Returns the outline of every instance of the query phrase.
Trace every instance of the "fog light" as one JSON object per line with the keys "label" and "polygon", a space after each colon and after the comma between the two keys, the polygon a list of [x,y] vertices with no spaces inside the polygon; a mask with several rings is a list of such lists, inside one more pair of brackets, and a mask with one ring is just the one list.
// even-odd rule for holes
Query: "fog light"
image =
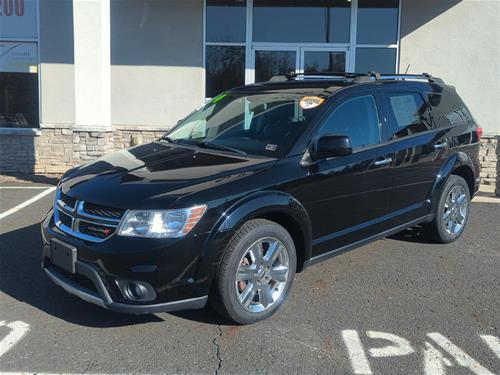
{"label": "fog light", "polygon": [[125,298],[132,301],[150,301],[156,299],[156,294],[152,286],[146,282],[138,281],[117,280],[116,282],[122,293]]}

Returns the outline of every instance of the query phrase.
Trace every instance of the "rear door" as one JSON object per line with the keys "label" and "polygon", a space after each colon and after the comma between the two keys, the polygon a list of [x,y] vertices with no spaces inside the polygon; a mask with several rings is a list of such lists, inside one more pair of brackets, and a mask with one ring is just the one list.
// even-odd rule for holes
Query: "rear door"
{"label": "rear door", "polygon": [[417,90],[390,91],[385,89],[383,95],[387,118],[387,129],[391,147],[395,155],[392,169],[393,183],[393,190],[390,201],[390,208],[394,215],[394,225],[402,224],[418,218],[428,213],[430,209],[430,203],[428,199],[448,148],[448,143],[444,137],[444,132],[436,131],[433,126],[429,104],[423,95]]}

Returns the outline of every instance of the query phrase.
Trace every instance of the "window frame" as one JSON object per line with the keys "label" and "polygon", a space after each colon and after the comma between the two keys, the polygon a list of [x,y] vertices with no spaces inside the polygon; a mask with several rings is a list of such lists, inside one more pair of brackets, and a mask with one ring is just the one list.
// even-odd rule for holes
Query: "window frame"
{"label": "window frame", "polygon": [[358,0],[351,0],[350,40],[346,43],[311,43],[253,42],[253,16],[254,0],[246,0],[246,37],[244,43],[239,43],[207,42],[206,35],[207,19],[206,21],[207,0],[203,0],[203,66],[203,77],[201,91],[202,104],[208,101],[211,98],[206,97],[206,46],[214,45],[241,46],[245,47],[245,84],[250,84],[255,83],[255,52],[266,48],[271,50],[277,47],[282,49],[293,48],[344,48],[347,50],[346,55],[346,72],[356,72],[356,51],[358,47],[363,48],[388,48],[396,50],[395,66],[394,70],[397,75],[400,71],[400,52],[401,26],[402,0],[398,0],[397,43],[388,45],[382,44],[357,44],[358,12]]}
{"label": "window frame", "polygon": [[8,42],[31,43],[36,44],[36,49],[37,57],[36,62],[37,72],[28,74],[36,74],[37,76],[38,115],[38,126],[34,127],[20,128],[4,127],[0,127],[0,135],[25,134],[41,135],[41,129],[45,127],[42,122],[42,91],[41,84],[42,78],[41,74],[40,39],[40,0],[34,0],[36,3],[36,16],[37,28],[36,30],[37,34],[35,38],[13,38],[9,37],[5,38],[0,37],[0,42]]}
{"label": "window frame", "polygon": [[[436,129],[431,106],[425,95],[421,91],[416,89],[405,88],[400,90],[383,90],[383,98],[387,122],[387,141],[389,142],[409,139],[409,138],[437,130]],[[390,95],[405,95],[403,94],[412,95],[416,95],[421,98],[426,107],[426,114],[430,125],[430,129],[398,138],[394,137],[398,129],[402,129],[399,125],[391,104],[390,99]]]}

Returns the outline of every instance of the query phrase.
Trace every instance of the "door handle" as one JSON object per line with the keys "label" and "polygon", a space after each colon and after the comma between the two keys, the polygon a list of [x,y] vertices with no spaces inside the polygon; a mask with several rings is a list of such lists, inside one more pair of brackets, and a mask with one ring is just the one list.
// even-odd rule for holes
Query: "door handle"
{"label": "door handle", "polygon": [[392,162],[392,158],[386,158],[386,159],[375,161],[374,164],[376,166],[381,166],[389,164]]}
{"label": "door handle", "polygon": [[434,144],[433,147],[435,150],[446,148],[448,145],[448,143],[447,142],[441,142]]}

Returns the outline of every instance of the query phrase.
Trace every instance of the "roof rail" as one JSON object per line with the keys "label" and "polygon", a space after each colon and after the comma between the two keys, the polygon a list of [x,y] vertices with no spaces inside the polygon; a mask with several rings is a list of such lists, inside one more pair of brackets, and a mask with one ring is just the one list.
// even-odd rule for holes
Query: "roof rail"
{"label": "roof rail", "polygon": [[297,73],[292,71],[288,73],[283,76],[276,76],[271,78],[271,81],[275,80],[284,79],[288,80],[305,79],[324,79],[329,80],[336,79],[340,80],[353,79],[357,77],[363,76],[367,76],[367,74],[360,73],[338,72],[325,72],[303,73]]}
{"label": "roof rail", "polygon": [[392,80],[425,80],[429,82],[437,82],[444,83],[440,78],[433,77],[431,74],[426,73],[418,74],[383,74],[371,71],[367,73],[332,72],[310,73],[301,73],[291,72],[284,75],[276,76],[271,77],[270,81],[284,81],[312,79],[316,80],[321,79],[330,80],[351,81],[358,83],[373,81]]}

